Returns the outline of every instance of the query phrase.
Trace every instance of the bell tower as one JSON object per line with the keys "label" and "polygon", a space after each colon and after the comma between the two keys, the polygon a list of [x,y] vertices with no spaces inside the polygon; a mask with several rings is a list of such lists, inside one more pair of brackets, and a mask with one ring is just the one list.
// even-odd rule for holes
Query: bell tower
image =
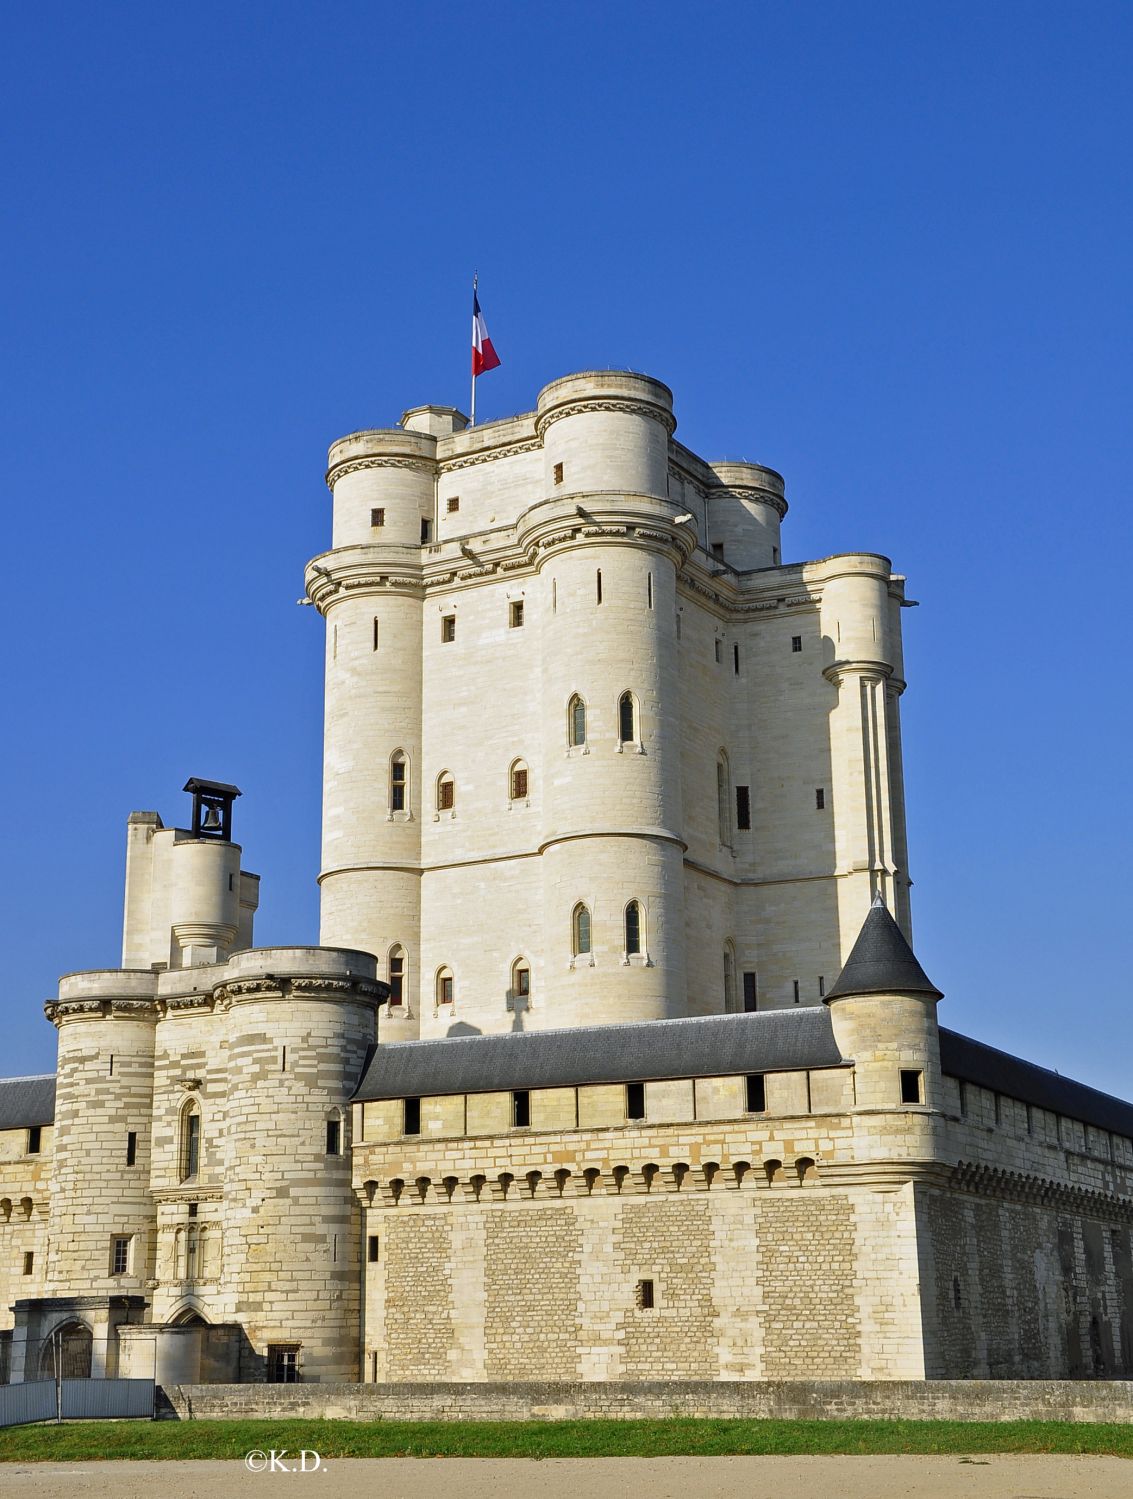
{"label": "bell tower", "polygon": [[242,793],[233,785],[191,777],[183,789],[192,796],[191,827],[166,829],[156,811],[131,813],[127,828],[126,884],[122,964],[125,969],[161,971],[225,962],[233,952],[253,946],[253,917],[258,904],[259,877],[241,870],[241,846],[232,841],[233,802]]}

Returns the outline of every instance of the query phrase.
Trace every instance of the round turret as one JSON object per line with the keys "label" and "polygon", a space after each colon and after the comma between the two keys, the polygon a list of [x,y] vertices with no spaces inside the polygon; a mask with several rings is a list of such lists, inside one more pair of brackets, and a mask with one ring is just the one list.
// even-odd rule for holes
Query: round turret
{"label": "round turret", "polygon": [[781,561],[780,524],[787,511],[783,477],[773,470],[754,463],[738,462],[719,462],[711,465],[719,486],[708,490],[708,548],[722,548],[723,560],[739,572],[777,566]]}
{"label": "round turret", "polygon": [[150,1191],[152,1100],[157,1006],[154,999],[157,977],[150,971],[111,970],[72,974],[61,979],[57,998],[44,1008],[58,1030],[58,1061],[51,1205],[51,1230],[45,1291],[48,1296],[70,1295],[77,1284],[88,1294],[140,1294],[153,1269],[156,1214]]}
{"label": "round turret", "polygon": [[616,371],[579,373],[552,382],[539,393],[536,410],[536,432],[542,438],[546,494],[561,490],[572,493],[615,491],[668,497],[668,441],[676,425],[672,409],[672,394],[668,387],[651,377]]}
{"label": "round turret", "polygon": [[375,960],[367,953],[317,948],[270,948],[235,955],[213,995],[225,1013],[227,1072],[224,1137],[227,1159],[224,1178],[225,1294],[258,1354],[274,1345],[299,1346],[299,1375],[306,1380],[356,1380],[360,1274],[358,1209],[351,1190],[349,1101],[376,1035],[375,1012],[386,991],[375,980]]}
{"label": "round turret", "polygon": [[437,438],[431,433],[400,428],[389,430],[371,430],[354,433],[335,442],[329,450],[326,480],[334,496],[333,548],[374,543],[418,548],[422,540],[422,524],[432,522]]}

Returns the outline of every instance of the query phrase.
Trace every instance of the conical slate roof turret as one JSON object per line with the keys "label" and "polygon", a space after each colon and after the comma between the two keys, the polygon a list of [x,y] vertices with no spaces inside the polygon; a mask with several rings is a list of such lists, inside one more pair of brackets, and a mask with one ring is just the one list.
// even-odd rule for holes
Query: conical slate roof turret
{"label": "conical slate roof turret", "polygon": [[939,999],[943,995],[929,980],[897,924],[878,893],[840,976],[825,997],[825,1001],[852,996],[878,994],[927,994]]}

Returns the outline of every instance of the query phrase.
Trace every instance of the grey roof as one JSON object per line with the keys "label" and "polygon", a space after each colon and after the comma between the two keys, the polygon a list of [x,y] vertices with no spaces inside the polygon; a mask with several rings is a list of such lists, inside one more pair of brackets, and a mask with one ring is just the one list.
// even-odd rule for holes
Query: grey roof
{"label": "grey roof", "polygon": [[54,1121],[56,1081],[55,1074],[0,1079],[0,1130],[9,1130],[50,1124]]}
{"label": "grey roof", "polygon": [[884,994],[928,994],[940,999],[941,993],[927,977],[900,929],[879,895],[875,900],[839,977],[825,996],[826,1000],[857,995]]}
{"label": "grey roof", "polygon": [[430,1041],[381,1043],[371,1057],[355,1095],[359,1101],[460,1093],[757,1073],[838,1066],[843,1061],[834,1039],[828,1010],[815,1006],[786,1011],[723,1015],[538,1031],[452,1037]]}
{"label": "grey roof", "polygon": [[941,1070],[948,1075],[1120,1135],[1133,1139],[1133,1104],[955,1032],[940,1028]]}

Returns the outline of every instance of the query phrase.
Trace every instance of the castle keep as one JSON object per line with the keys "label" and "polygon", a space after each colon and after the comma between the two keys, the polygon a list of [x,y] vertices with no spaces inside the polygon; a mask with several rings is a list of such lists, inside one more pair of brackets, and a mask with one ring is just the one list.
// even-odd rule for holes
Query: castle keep
{"label": "castle keep", "polygon": [[61,1350],[69,1373],[156,1373],[160,1380],[415,1381],[1133,1376],[1133,1106],[938,1026],[938,991],[913,955],[899,721],[903,579],[875,553],[783,561],[784,481],[756,463],[707,463],[677,442],[670,390],[640,374],[574,374],[543,389],[532,413],[470,429],[453,408],[416,407],[393,429],[354,433],[331,446],[332,547],[307,566],[307,599],[326,620],[326,680],[320,947],[254,948],[258,884],[233,837],[237,787],[193,779],[190,827],[167,829],[153,811],[129,817],[122,969],[67,975],[46,1010],[58,1033],[58,1074],[0,1082],[0,1370],[11,1381],[36,1377]]}

